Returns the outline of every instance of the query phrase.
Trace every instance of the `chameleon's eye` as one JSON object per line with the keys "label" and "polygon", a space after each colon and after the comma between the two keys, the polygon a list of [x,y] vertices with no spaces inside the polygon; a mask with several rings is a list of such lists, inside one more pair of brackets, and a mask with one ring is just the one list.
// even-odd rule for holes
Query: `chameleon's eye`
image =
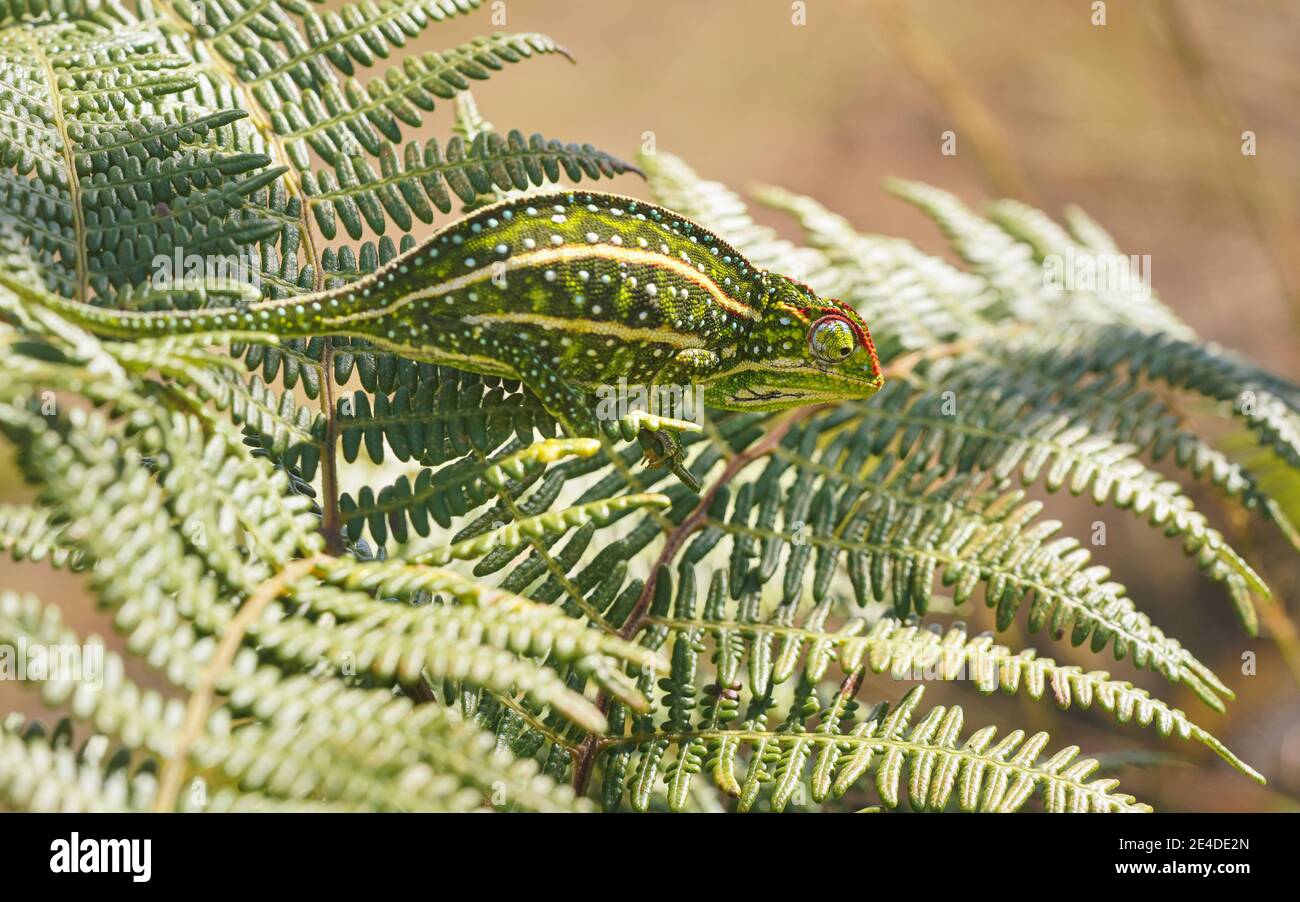
{"label": "chameleon's eye", "polygon": [[809,331],[809,346],[811,354],[820,363],[831,365],[841,363],[851,355],[856,345],[856,336],[852,327],[844,318],[832,315],[824,317],[815,322]]}

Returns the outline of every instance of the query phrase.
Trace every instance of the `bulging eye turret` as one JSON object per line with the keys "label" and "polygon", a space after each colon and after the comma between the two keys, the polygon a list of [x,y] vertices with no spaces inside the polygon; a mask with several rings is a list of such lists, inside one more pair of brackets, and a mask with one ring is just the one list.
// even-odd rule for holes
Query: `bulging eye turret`
{"label": "bulging eye turret", "polygon": [[818,362],[828,365],[835,365],[843,362],[851,356],[857,345],[856,332],[844,317],[829,315],[818,320],[810,327],[808,340],[810,352]]}

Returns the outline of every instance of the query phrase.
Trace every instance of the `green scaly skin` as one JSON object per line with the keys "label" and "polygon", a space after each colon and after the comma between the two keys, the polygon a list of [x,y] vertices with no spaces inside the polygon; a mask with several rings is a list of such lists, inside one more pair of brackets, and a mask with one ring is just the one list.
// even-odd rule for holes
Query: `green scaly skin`
{"label": "green scaly skin", "polygon": [[[123,338],[212,333],[239,334],[253,340],[332,335],[356,337],[406,357],[521,381],[572,436],[594,436],[599,431],[590,395],[605,386],[700,386],[707,405],[728,410],[767,411],[872,395],[884,382],[868,328],[851,306],[818,296],[802,283],[757,268],[717,236],[677,214],[641,200],[596,192],[567,191],[523,197],[488,206],[441,230],[375,272],[341,288],[288,299],[258,302],[239,309],[150,312],[120,312],[42,294],[41,302],[100,335]],[[663,433],[641,438],[652,464],[679,461],[676,443]],[[31,285],[13,288],[29,296]]]}

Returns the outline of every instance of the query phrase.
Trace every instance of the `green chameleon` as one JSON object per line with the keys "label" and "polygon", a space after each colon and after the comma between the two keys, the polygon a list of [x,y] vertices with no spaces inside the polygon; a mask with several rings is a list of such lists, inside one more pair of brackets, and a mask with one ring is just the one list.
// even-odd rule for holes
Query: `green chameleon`
{"label": "green chameleon", "polygon": [[[728,410],[767,411],[872,395],[884,382],[868,326],[848,304],[819,297],[802,283],[757,268],[713,233],[670,211],[637,199],[601,193],[566,191],[510,199],[482,209],[444,228],[374,272],[338,289],[236,308],[154,312],[122,312],[47,296],[43,302],[94,332],[116,338],[216,333],[249,340],[329,335],[358,337],[401,356],[520,381],[572,436],[595,436],[599,428],[591,396],[612,385],[701,387],[705,404]],[[681,465],[679,444],[660,427],[637,433],[651,466],[668,464],[690,485],[694,480]]]}

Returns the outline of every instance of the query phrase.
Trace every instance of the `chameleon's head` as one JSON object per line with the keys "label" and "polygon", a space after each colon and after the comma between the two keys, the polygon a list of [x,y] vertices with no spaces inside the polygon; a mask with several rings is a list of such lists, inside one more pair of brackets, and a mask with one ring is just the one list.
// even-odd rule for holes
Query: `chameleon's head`
{"label": "chameleon's head", "polygon": [[884,381],[876,351],[866,324],[853,308],[838,300],[820,298],[808,286],[778,274],[764,273],[760,278],[759,308],[764,312],[745,343],[706,392],[706,402],[720,408],[738,410],[775,410],[833,401],[868,397],[880,389]]}

